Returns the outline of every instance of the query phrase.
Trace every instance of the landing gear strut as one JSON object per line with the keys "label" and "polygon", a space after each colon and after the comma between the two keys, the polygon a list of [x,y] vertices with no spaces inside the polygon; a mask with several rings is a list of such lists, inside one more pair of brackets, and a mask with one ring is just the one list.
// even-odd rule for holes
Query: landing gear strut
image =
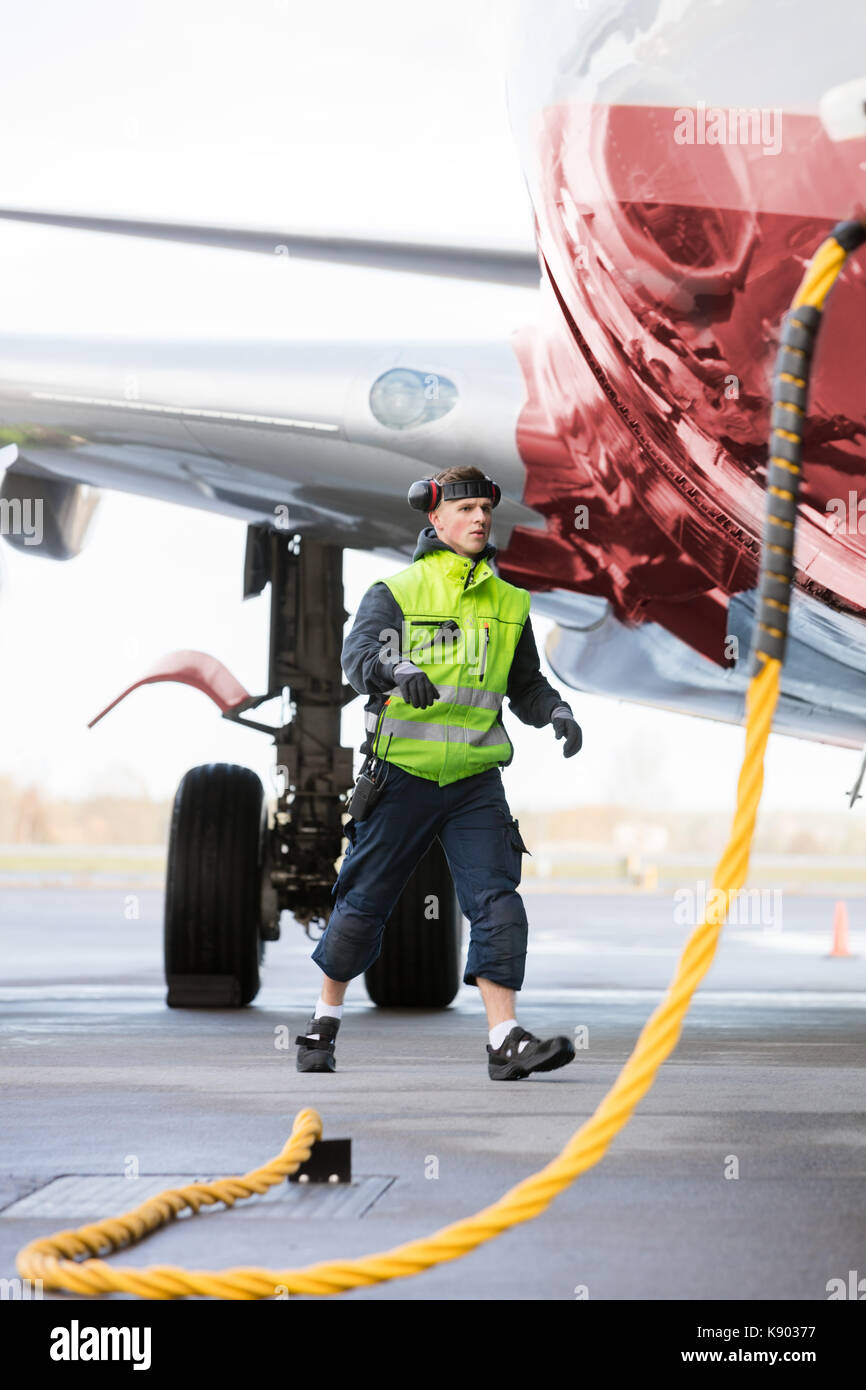
{"label": "landing gear strut", "polygon": [[[226,672],[219,687],[239,693],[222,698],[223,716],[274,737],[279,787],[273,820],[269,823],[264,791],[257,775],[241,765],[215,764],[192,769],[183,778],[175,798],[169,842],[164,934],[168,1005],[173,1007],[244,1006],[256,996],[265,942],[279,939],[281,911],[290,911],[309,933],[311,924],[326,926],[331,909],[336,860],[342,852],[344,806],[353,781],[353,750],[340,745],[341,711],[358,693],[343,680],[340,661],[344,623],[341,549],[261,526],[248,527],[243,597],[255,596],[271,583],[268,689],[262,696],[248,696]],[[385,930],[382,954],[365,977],[372,1000],[379,1005],[441,1008],[450,1003],[459,988],[462,920],[444,853],[436,840],[409,880]],[[283,698],[283,723],[277,728],[246,717],[249,711],[277,696]]]}

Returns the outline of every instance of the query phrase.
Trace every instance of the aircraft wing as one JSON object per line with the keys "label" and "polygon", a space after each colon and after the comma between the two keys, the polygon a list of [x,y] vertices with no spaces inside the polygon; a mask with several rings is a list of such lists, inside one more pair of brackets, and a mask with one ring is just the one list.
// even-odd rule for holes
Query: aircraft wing
{"label": "aircraft wing", "polygon": [[264,229],[60,213],[26,209],[0,208],[0,219],[175,242],[341,264],[524,287],[537,288],[540,281],[539,257],[534,248],[476,247],[290,232],[278,229]]}

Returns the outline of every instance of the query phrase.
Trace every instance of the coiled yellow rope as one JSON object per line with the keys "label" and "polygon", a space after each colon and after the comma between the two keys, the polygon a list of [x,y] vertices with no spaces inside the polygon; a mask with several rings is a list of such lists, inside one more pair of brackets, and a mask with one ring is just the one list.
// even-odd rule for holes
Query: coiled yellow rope
{"label": "coiled yellow rope", "polygon": [[[250,1300],[277,1297],[283,1292],[312,1295],[332,1294],[414,1274],[463,1255],[514,1226],[538,1216],[576,1178],[599,1161],[652,1084],[658,1069],[676,1046],[692,996],[711,965],[731,896],[745,884],[756,816],[762,792],[764,755],[780,688],[781,661],[759,653],[763,664],[748,687],[745,750],[738,784],[736,809],[727,846],[716,868],[707,913],[687,943],[665,997],[646,1024],[613,1087],[556,1158],[481,1211],[421,1239],[365,1257],[321,1262],[301,1269],[231,1268],[219,1271],[186,1270],[170,1265],[137,1269],[112,1266],[95,1256],[133,1244],[187,1208],[196,1213],[202,1204],[231,1204],[284,1180],[306,1160],[323,1131],[320,1115],[310,1108],[297,1113],[290,1138],[278,1156],[244,1176],[168,1190],[119,1217],[34,1241],[20,1251],[15,1265],[23,1278],[42,1279],[44,1289],[64,1289],[84,1294],[119,1291],[159,1300],[196,1295],[220,1299]],[[826,242],[817,252],[795,302],[821,306],[848,253]]]}

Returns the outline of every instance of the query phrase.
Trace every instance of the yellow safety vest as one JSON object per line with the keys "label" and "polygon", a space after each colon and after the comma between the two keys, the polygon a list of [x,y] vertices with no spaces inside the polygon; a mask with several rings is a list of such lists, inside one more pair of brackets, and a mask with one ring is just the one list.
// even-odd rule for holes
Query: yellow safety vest
{"label": "yellow safety vest", "polygon": [[530,593],[499,578],[484,559],[476,562],[443,548],[425,553],[405,569],[381,581],[388,587],[403,613],[403,631],[383,641],[383,660],[408,659],[424,671],[438,691],[439,699],[425,709],[417,709],[403,699],[395,685],[379,715],[369,712],[365,721],[378,747],[378,756],[411,773],[445,785],[511,761],[514,749],[499,717],[514,654],[530,610]]}

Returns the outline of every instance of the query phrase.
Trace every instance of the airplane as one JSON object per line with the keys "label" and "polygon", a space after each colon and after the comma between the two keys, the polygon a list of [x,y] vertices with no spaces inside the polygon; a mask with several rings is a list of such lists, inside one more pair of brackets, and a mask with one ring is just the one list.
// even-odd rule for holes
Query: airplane
{"label": "airplane", "polygon": [[[635,0],[553,1],[529,9],[508,82],[508,104],[534,214],[535,249],[513,250],[146,220],[3,206],[0,217],[94,233],[154,238],[253,252],[538,288],[537,315],[506,341],[363,343],[116,340],[0,332],[0,509],[42,505],[45,533],[37,547],[13,527],[7,543],[62,561],[82,551],[101,487],[219,512],[247,523],[244,597],[271,590],[268,690],[251,695],[214,655],[172,652],[95,716],[92,725],[140,684],[174,679],[203,691],[227,718],[273,736],[283,783],[271,818],[259,778],[244,766],[211,764],[189,770],[173,805],[166,883],[165,958],[169,1007],[241,1007],[256,997],[266,942],[278,939],[283,910],[306,927],[327,921],[352,773],[352,750],[340,746],[340,709],[357,694],[342,678],[342,549],[360,548],[409,562],[418,528],[405,496],[414,480],[456,462],[476,462],[503,490],[496,516],[497,572],[531,592],[533,609],[556,621],[545,654],[557,678],[572,688],[729,722],[742,722],[757,594],[772,372],[783,317],[810,257],[840,219],[866,219],[866,83],[861,60],[866,22],[854,3],[728,0],[723,9],[696,0],[646,7]],[[862,366],[866,295],[863,256],[852,255],[829,302],[812,372],[797,530],[796,588],[775,731],[854,748],[866,743],[866,500],[860,498],[866,436]],[[382,954],[365,978],[374,1003],[445,1008],[460,986],[460,917],[442,848],[434,841],[390,917]],[[273,727],[249,717],[262,702],[282,695],[285,723]],[[438,932],[416,930],[431,891],[442,904]]]}

